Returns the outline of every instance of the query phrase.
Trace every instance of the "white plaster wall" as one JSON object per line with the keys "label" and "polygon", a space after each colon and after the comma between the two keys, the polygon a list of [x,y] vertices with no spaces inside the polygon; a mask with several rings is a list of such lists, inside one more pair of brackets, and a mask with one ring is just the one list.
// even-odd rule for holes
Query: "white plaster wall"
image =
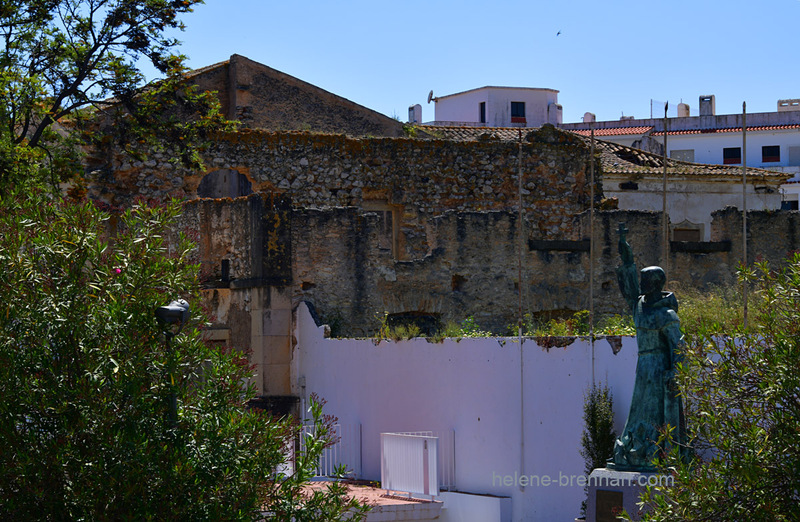
{"label": "white plaster wall", "polygon": [[[297,353],[300,379],[305,379],[305,394],[314,392],[327,400],[326,412],[337,416],[341,424],[362,424],[362,467],[364,479],[380,479],[379,433],[388,431],[455,430],[456,485],[459,491],[512,497],[512,520],[571,520],[578,514],[584,494],[576,479],[583,474],[583,460],[579,454],[582,423],[583,395],[594,374],[598,382],[607,381],[614,395],[616,428],[620,430],[628,413],[636,363],[636,344],[633,338],[624,338],[621,352],[614,355],[607,341],[599,339],[594,345],[582,339],[565,348],[542,349],[531,340],[523,342],[524,382],[520,385],[520,347],[514,338],[461,339],[432,344],[423,339],[400,342],[323,338],[322,328],[317,328],[303,303],[297,310]],[[504,483],[522,474],[552,480],[553,484],[522,488]],[[521,461],[521,410],[524,402],[524,457]]]}
{"label": "white plaster wall", "polygon": [[436,101],[435,112],[435,121],[440,122],[479,122],[479,102],[486,102],[486,125],[494,127],[511,127],[511,119],[510,106],[511,102],[526,102],[526,127],[538,127],[548,122],[547,108],[549,103],[557,103],[557,91],[548,89],[489,87],[465,92],[440,98]]}
{"label": "white plaster wall", "polygon": [[479,495],[473,495],[451,492],[442,492],[440,497],[444,505],[439,517],[439,522],[471,522],[506,521],[511,519],[511,502],[510,498]]}
{"label": "white plaster wall", "polygon": [[783,199],[787,201],[800,201],[800,183],[794,182],[796,183],[789,183],[782,185]]}
{"label": "white plaster wall", "polygon": [[643,137],[640,135],[614,135],[610,136],[596,136],[596,139],[613,143],[615,143],[632,148],[634,141],[640,140]]}
{"label": "white plaster wall", "polygon": [[441,98],[435,101],[435,115],[434,120],[442,122],[469,122],[478,123],[480,120],[479,103],[483,102],[487,103],[487,125],[489,125],[490,113],[488,100],[490,95],[486,90],[481,89],[467,92],[457,95]]}
{"label": "white plaster wall", "polygon": [[[747,131],[747,166],[767,169],[789,166],[789,146],[800,146],[800,132],[796,129],[778,131]],[[695,149],[695,163],[714,164],[723,164],[723,148],[736,147],[742,147],[742,132],[730,132],[729,133],[695,134],[668,136],[667,147],[669,151],[676,150]],[[762,147],[777,145],[781,147],[780,162],[762,162]]]}
{"label": "white plaster wall", "polygon": [[[703,223],[703,240],[710,241],[712,212],[731,206],[742,208],[742,185],[734,182],[703,182],[691,180],[675,180],[667,183],[667,205],[671,224],[674,225],[687,220],[693,223]],[[637,190],[619,190],[619,185],[623,180],[609,177],[604,182],[603,190],[606,197],[614,197],[618,199],[619,208],[623,210],[644,210],[661,211],[663,207],[663,181],[639,181]],[[782,198],[778,190],[771,194],[757,193],[753,185],[748,184],[747,205],[749,210],[772,210],[780,208]]]}

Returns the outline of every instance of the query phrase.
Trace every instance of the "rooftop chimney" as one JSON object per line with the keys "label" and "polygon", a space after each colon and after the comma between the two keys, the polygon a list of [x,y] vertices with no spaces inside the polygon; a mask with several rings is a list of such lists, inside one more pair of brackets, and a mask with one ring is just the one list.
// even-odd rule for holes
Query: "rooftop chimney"
{"label": "rooftop chimney", "polygon": [[583,123],[588,123],[595,122],[596,120],[596,116],[595,114],[590,112],[586,112],[583,117]]}
{"label": "rooftop chimney", "polygon": [[800,99],[784,99],[782,100],[778,100],[778,109],[777,107],[778,112],[800,111]]}
{"label": "rooftop chimney", "polygon": [[715,116],[715,97],[716,96],[712,95],[699,96],[699,116]]}
{"label": "rooftop chimney", "polygon": [[680,103],[677,107],[677,111],[678,117],[689,117],[690,115],[690,109],[688,104],[684,103]]}
{"label": "rooftop chimney", "polygon": [[408,123],[415,124],[421,124],[422,114],[422,108],[420,104],[416,104],[408,107]]}

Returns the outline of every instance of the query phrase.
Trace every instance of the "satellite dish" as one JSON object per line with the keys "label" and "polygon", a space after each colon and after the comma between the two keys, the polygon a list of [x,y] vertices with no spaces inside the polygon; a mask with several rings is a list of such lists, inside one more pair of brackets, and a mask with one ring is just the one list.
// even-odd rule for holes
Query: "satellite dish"
{"label": "satellite dish", "polygon": [[430,104],[433,98],[433,90],[431,90],[428,95],[427,102],[429,104]]}

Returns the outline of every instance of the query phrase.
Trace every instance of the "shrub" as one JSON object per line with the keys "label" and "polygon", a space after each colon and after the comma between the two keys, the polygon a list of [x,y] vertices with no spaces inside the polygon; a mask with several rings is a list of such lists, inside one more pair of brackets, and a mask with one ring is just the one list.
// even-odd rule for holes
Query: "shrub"
{"label": "shrub", "polygon": [[[286,420],[277,421],[245,406],[256,390],[242,385],[253,375],[246,354],[232,348],[216,349],[202,342],[203,319],[198,304],[197,266],[188,262],[193,245],[180,233],[167,249],[170,226],[182,207],[175,201],[162,208],[139,205],[121,214],[114,238],[107,238],[108,216],[89,203],[73,204],[31,192],[0,199],[0,296],[0,478],[0,520],[155,520],[254,520],[278,502],[290,502],[296,511],[311,510],[336,521],[343,511],[359,508],[336,491],[329,494],[328,512],[307,506],[296,478],[304,476],[302,466],[290,477],[275,475],[297,430]],[[190,301],[194,313],[181,332],[167,343],[153,312],[177,297]],[[318,411],[313,411],[316,424],[324,421]],[[327,443],[324,430],[317,446]]]}
{"label": "shrub", "polygon": [[[757,303],[747,332],[719,329],[719,323],[698,321],[696,331],[688,335],[684,361],[678,368],[677,376],[686,407],[687,431],[693,456],[689,462],[683,460],[677,447],[659,462],[665,472],[674,474],[675,484],[667,490],[654,488],[647,491],[641,501],[652,509],[646,520],[800,520],[798,489],[800,482],[800,447],[797,443],[800,430],[800,301],[800,256],[795,253],[783,269],[773,270],[765,263],[757,263],[753,270],[742,270],[739,277],[754,287]],[[670,433],[665,433],[663,442],[670,443]]]}
{"label": "shrub", "polygon": [[[583,412],[584,430],[581,437],[581,455],[585,461],[585,473],[588,477],[594,469],[605,467],[607,461],[613,457],[614,444],[617,437],[613,427],[613,397],[606,384],[600,385],[594,384],[584,393],[584,407]],[[585,514],[586,504],[584,500],[580,511]]]}

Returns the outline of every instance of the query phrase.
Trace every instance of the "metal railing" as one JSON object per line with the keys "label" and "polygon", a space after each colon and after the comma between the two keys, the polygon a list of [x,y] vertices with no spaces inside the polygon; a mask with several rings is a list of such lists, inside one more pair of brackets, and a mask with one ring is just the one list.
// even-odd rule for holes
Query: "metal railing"
{"label": "metal railing", "polygon": [[390,493],[394,491],[403,492],[413,495],[437,496],[439,493],[437,473],[438,465],[438,437],[393,433],[381,433],[381,486]]}
{"label": "metal railing", "polygon": [[[346,476],[353,478],[359,478],[362,472],[361,453],[361,424],[346,425],[336,424],[332,427],[335,443],[324,449],[319,458],[315,473],[316,477],[331,477],[335,475],[335,470],[339,465],[344,465],[346,469]],[[303,435],[300,441],[301,450],[305,452],[305,436],[314,434],[314,426],[308,425],[303,428]]]}
{"label": "metal railing", "polygon": [[413,432],[403,432],[399,434],[432,437],[437,437],[439,440],[438,446],[437,477],[438,486],[440,490],[452,491],[456,489],[455,472],[455,431],[451,429],[449,430],[419,431]]}

